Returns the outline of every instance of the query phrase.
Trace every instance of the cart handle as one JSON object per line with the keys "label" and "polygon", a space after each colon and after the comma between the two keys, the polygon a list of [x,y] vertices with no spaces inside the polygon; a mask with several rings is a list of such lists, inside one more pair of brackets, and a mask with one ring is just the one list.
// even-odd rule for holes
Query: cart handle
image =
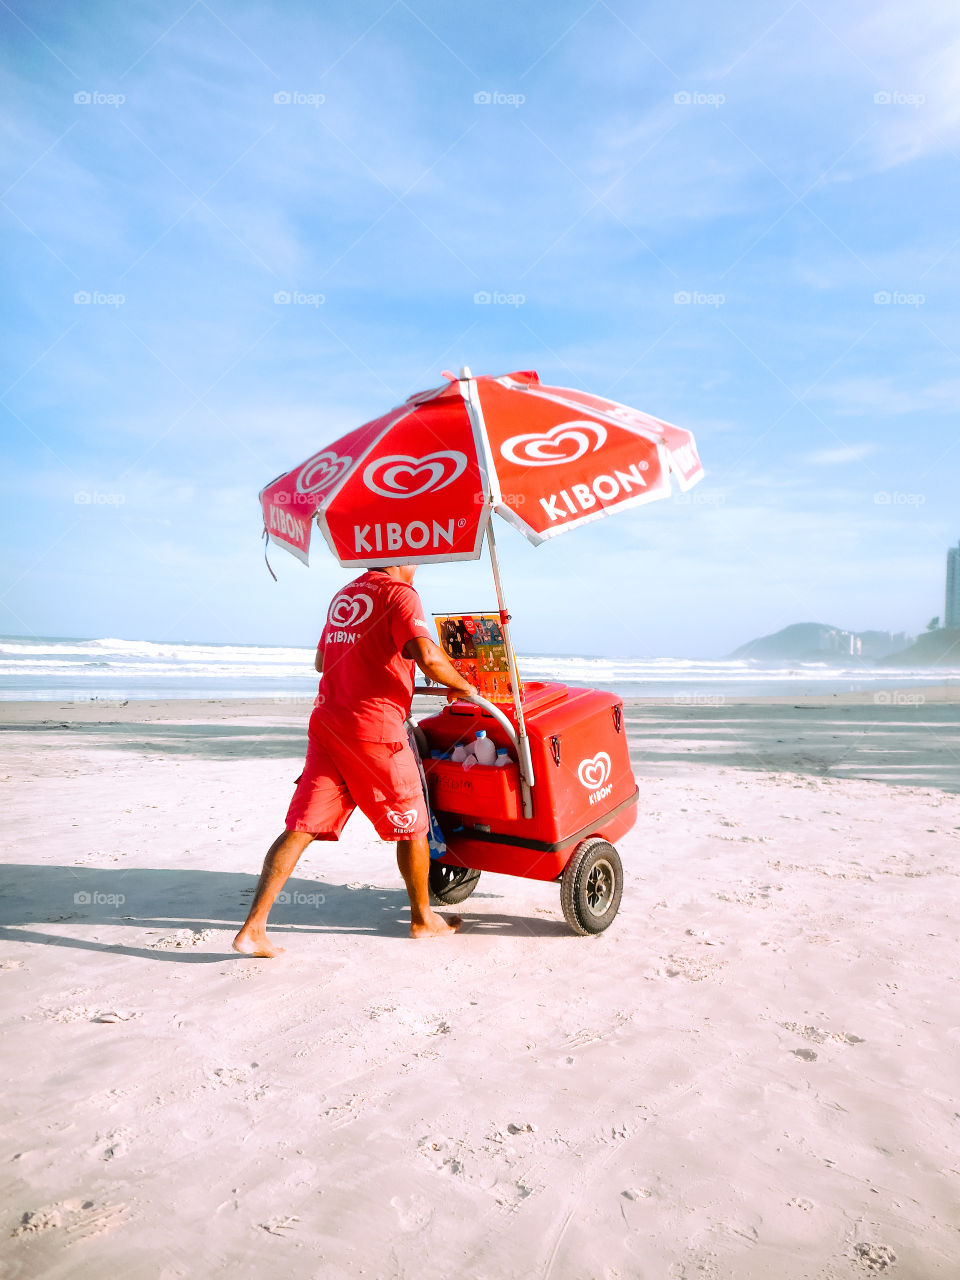
{"label": "cart handle", "polygon": [[[528,819],[533,817],[531,792],[534,782],[534,773],[528,737],[524,734],[519,735],[505,714],[494,704],[482,697],[479,693],[460,695],[461,699],[472,703],[488,713],[502,726],[517,750],[520,773],[524,817]],[[447,696],[451,691],[445,686],[415,686],[413,693],[434,696]]]}
{"label": "cart handle", "polygon": [[[518,746],[518,737],[515,729],[505,714],[494,704],[477,694],[462,694],[458,695],[461,700],[473,703],[491,715],[504,729],[515,746]],[[453,691],[445,686],[415,686],[413,693],[419,695],[446,696]]]}

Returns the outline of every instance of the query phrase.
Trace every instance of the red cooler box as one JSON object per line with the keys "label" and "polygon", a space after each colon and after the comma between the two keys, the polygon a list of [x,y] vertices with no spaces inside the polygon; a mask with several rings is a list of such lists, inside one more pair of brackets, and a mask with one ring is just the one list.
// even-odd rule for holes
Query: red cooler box
{"label": "red cooler box", "polygon": [[[490,714],[466,702],[457,702],[418,722],[431,750],[450,750],[459,743],[469,743],[481,728],[498,747],[508,747],[511,764],[499,767],[476,764],[468,770],[451,760],[425,759],[431,802],[447,840],[446,864],[546,880],[559,878],[576,846],[592,835],[613,843],[635,824],[638,790],[631,768],[621,699],[610,693],[552,683],[529,683],[524,686],[524,715],[534,769],[533,818],[524,819],[516,750],[502,726]],[[509,720],[514,721],[512,708],[502,707]]]}

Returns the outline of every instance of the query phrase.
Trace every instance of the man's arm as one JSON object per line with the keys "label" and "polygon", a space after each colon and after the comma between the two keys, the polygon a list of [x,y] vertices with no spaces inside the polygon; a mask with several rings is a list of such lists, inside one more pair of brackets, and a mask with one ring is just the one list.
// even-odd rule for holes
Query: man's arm
{"label": "man's arm", "polygon": [[458,673],[438,645],[426,638],[416,637],[407,641],[402,650],[404,657],[413,659],[421,671],[431,679],[460,694],[475,694],[478,690]]}
{"label": "man's arm", "polygon": [[323,647],[318,647],[315,657],[315,670],[322,675],[323,667]]}

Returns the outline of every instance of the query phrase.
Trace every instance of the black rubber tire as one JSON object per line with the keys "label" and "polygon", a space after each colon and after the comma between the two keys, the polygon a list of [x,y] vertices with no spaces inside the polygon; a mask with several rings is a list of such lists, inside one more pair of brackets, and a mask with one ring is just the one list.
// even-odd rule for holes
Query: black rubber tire
{"label": "black rubber tire", "polygon": [[618,912],[623,892],[623,874],[621,860],[614,846],[599,837],[590,837],[577,846],[561,876],[561,905],[565,919],[572,929],[580,935],[599,934],[608,928]]}
{"label": "black rubber tire", "polygon": [[430,900],[433,905],[451,905],[459,903],[467,899],[475,889],[481,874],[479,870],[448,865],[438,861],[431,861],[429,876]]}

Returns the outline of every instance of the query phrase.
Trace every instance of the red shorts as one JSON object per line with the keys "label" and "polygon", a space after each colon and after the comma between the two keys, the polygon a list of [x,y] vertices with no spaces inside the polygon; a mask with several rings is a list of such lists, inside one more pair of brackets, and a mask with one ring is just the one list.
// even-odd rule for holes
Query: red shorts
{"label": "red shorts", "polygon": [[286,816],[286,829],[310,833],[317,839],[336,840],[357,805],[371,821],[381,839],[392,841],[427,835],[428,822],[419,769],[408,742],[383,743],[344,739],[323,726],[321,710],[311,714],[306,762]]}

